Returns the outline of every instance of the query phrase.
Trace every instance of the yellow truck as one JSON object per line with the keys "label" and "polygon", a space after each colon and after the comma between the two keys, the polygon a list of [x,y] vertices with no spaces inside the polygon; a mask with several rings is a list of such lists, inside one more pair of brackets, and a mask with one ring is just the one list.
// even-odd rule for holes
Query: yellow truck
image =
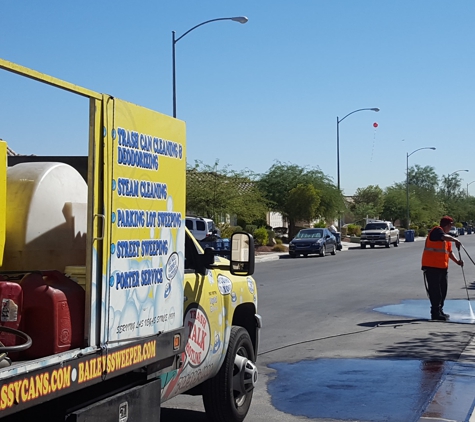
{"label": "yellow truck", "polygon": [[161,403],[182,393],[202,395],[208,418],[215,422],[238,422],[246,418],[257,379],[256,361],[262,317],[257,314],[257,287],[252,275],[254,271],[254,242],[248,233],[235,233],[230,240],[229,260],[218,256],[212,248],[202,249],[185,226],[186,148],[184,122],[146,108],[60,80],[0,58],[0,69],[85,97],[89,104],[88,156],[9,156],[5,140],[0,142],[0,421],[102,421],[106,422],[159,421]]}

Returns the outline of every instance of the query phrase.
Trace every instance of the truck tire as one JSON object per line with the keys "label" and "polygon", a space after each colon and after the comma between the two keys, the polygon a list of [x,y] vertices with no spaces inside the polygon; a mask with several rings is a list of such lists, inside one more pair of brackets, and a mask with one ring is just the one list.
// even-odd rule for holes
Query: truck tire
{"label": "truck tire", "polygon": [[248,333],[244,328],[236,326],[232,326],[228,347],[224,361],[219,371],[216,376],[206,381],[203,386],[203,401],[207,416],[211,422],[242,422],[247,414],[251,403],[254,388],[257,381],[257,368],[254,363],[255,358],[253,345]]}
{"label": "truck tire", "polygon": [[393,243],[394,247],[398,247],[399,243],[399,236],[397,236],[396,241]]}
{"label": "truck tire", "polygon": [[387,248],[389,248],[391,244],[390,242],[390,238],[386,241],[385,246]]}
{"label": "truck tire", "polygon": [[360,245],[361,249],[365,249],[366,248],[366,244],[362,243]]}

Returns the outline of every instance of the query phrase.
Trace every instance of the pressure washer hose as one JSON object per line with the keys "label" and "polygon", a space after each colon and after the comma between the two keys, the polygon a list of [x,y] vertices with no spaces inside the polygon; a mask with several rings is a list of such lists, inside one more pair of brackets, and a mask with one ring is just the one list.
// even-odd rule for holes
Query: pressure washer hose
{"label": "pressure washer hose", "polygon": [[[475,266],[475,262],[472,258],[468,253],[468,252],[464,246],[463,244],[460,244],[463,249],[467,255],[468,257]],[[460,255],[460,248],[459,250],[459,257]]]}
{"label": "pressure washer hose", "polygon": [[[464,267],[463,265],[461,266],[462,272],[462,273],[466,290],[467,296],[468,301],[470,302],[469,294],[468,289],[467,282],[466,284],[466,279],[464,271]],[[460,248],[458,248],[459,260],[462,260]],[[463,246],[464,245],[460,244],[467,254],[472,261],[473,263],[473,261],[466,250]],[[474,264],[475,266],[475,261]]]}

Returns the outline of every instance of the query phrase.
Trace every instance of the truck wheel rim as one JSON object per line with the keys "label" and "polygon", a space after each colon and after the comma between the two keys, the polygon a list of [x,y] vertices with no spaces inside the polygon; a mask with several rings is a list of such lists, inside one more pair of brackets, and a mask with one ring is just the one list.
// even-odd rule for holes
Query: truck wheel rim
{"label": "truck wheel rim", "polygon": [[237,407],[241,406],[244,402],[247,394],[251,392],[255,387],[258,377],[258,371],[256,365],[246,357],[247,351],[241,347],[236,354],[234,362],[233,383],[233,390],[236,406]]}

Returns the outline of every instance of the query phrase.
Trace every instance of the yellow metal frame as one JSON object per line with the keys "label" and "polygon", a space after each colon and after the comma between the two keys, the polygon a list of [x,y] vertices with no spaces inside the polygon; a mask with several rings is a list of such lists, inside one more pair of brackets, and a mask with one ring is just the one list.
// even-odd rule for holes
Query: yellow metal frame
{"label": "yellow metal frame", "polygon": [[6,227],[6,184],[7,162],[7,143],[0,140],[0,266],[2,265],[4,252]]}
{"label": "yellow metal frame", "polygon": [[11,62],[0,58],[0,69],[6,70],[16,74],[54,86],[62,89],[71,92],[90,98],[102,100],[102,94],[96,92],[62,80],[48,75]]}
{"label": "yellow metal frame", "polygon": [[[90,308],[97,299],[96,292],[90,289],[92,277],[96,278],[101,269],[97,262],[101,262],[103,230],[103,211],[102,193],[96,181],[101,180],[104,170],[102,136],[102,106],[105,96],[99,93],[34,70],[0,58],[0,69],[41,82],[54,87],[85,97],[89,99],[89,124],[88,169],[87,181],[88,187],[88,219],[86,261],[86,288],[86,305]],[[6,197],[6,173],[7,162],[5,145],[5,154],[0,150],[0,265],[2,265],[5,240],[5,231],[2,227],[2,213],[6,212],[6,205],[2,204]],[[91,312],[86,310],[85,332],[88,344],[93,345],[99,344],[99,334],[96,329],[96,324],[91,319]],[[5,189],[1,190],[3,186],[2,181],[3,170],[5,170]],[[3,217],[3,224],[5,224],[5,217]]]}

